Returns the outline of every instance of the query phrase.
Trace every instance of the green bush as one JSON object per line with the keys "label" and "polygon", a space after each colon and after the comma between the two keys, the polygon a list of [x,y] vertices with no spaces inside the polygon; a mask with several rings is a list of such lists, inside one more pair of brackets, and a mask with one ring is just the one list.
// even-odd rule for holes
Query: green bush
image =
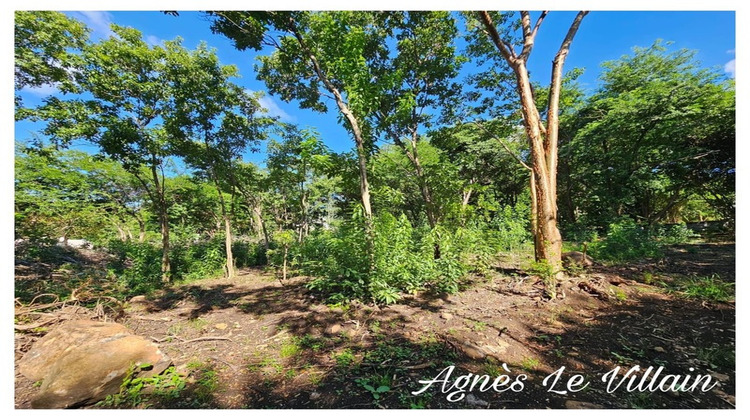
{"label": "green bush", "polygon": [[624,218],[610,225],[606,237],[602,240],[592,243],[589,248],[590,255],[595,259],[616,262],[624,262],[647,258],[657,257],[662,254],[658,243],[651,230],[644,226],[638,225],[632,219]]}
{"label": "green bush", "polygon": [[664,245],[683,244],[687,243],[699,236],[686,226],[685,223],[680,223],[668,226],[661,226],[655,229],[655,236],[659,243]]}
{"label": "green bush", "polygon": [[[372,239],[372,262],[370,261],[364,221],[359,217],[354,217],[334,233],[326,232],[310,236],[295,249],[295,260],[305,273],[317,277],[308,285],[311,289],[323,291],[334,301],[342,301],[354,298],[388,304],[395,303],[405,294],[411,294],[421,291],[452,293],[458,291],[461,282],[472,269],[480,272],[487,269],[492,258],[498,250],[500,241],[474,228],[449,228],[441,226],[431,229],[424,227],[414,228],[405,215],[396,217],[388,213],[382,213],[373,220]],[[441,257],[435,260],[436,246]]]}
{"label": "green bush", "polygon": [[160,247],[148,243],[126,242],[118,240],[113,240],[108,244],[107,248],[114,258],[109,264],[109,269],[113,271],[121,285],[132,295],[145,294],[150,293],[162,286],[161,267],[162,251]]}

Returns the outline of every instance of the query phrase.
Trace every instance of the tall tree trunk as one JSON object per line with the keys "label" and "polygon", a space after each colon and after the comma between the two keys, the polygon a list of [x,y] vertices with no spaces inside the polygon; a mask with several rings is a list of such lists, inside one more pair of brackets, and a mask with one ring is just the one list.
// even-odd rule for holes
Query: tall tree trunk
{"label": "tall tree trunk", "polygon": [[553,180],[548,163],[551,159],[546,153],[544,137],[540,128],[542,124],[535,103],[527,70],[524,63],[518,63],[514,69],[517,77],[518,91],[520,96],[525,129],[530,143],[531,155],[531,165],[533,173],[534,186],[532,200],[536,208],[536,225],[533,233],[535,240],[535,260],[544,261],[551,265],[553,271],[562,272],[561,254],[562,248],[561,236],[557,226],[556,189],[552,185]]}
{"label": "tall tree trunk", "polygon": [[169,231],[168,220],[166,212],[166,203],[162,202],[160,209],[159,219],[160,223],[162,240],[162,281],[165,283],[171,283],[171,264],[169,255],[170,249]]}
{"label": "tall tree trunk", "polygon": [[371,227],[372,211],[370,201],[369,183],[367,177],[367,152],[365,148],[365,140],[357,118],[344,100],[338,88],[330,81],[320,65],[316,57],[308,47],[304,39],[298,30],[296,22],[290,18],[289,23],[290,32],[294,35],[303,51],[304,51],[313,67],[314,72],[325,87],[334,97],[336,103],[339,110],[349,124],[355,141],[357,153],[360,176],[360,194],[369,235]]}
{"label": "tall tree trunk", "polygon": [[533,47],[536,34],[548,12],[542,12],[532,30],[529,12],[522,11],[523,47],[521,53],[517,55],[511,44],[501,38],[487,12],[480,12],[479,16],[490,38],[515,73],[525,129],[530,145],[532,175],[531,179],[532,207],[532,215],[536,213],[531,225],[535,243],[535,257],[537,261],[546,261],[558,275],[562,275],[562,265],[561,261],[562,241],[557,224],[557,175],[560,90],[562,86],[562,70],[569,48],[582,20],[588,12],[579,12],[570,27],[553,61],[552,74],[547,115],[548,120],[545,128],[536,105],[527,69],[526,62]]}
{"label": "tall tree trunk", "polygon": [[226,261],[225,265],[227,278],[230,279],[235,276],[235,269],[232,248],[232,241],[231,222],[230,217],[227,211],[222,191],[220,187],[215,173],[212,173],[212,177],[214,181],[215,188],[218,194],[225,234],[225,244],[226,252],[225,250]]}
{"label": "tall tree trunk", "polygon": [[142,244],[145,240],[146,231],[145,227],[145,223],[142,219],[138,219],[139,229],[139,237],[138,242]]}
{"label": "tall tree trunk", "polygon": [[253,204],[252,208],[254,223],[256,227],[259,238],[264,241],[264,246],[267,252],[269,250],[270,242],[269,236],[264,220],[262,216],[262,209],[260,204]]}
{"label": "tall tree trunk", "polygon": [[224,215],[225,238],[226,254],[227,261],[226,262],[227,278],[230,279],[234,277],[236,272],[235,267],[233,256],[232,248],[232,244],[231,221],[228,215]]}
{"label": "tall tree trunk", "polygon": [[168,208],[165,195],[165,189],[162,176],[161,180],[157,172],[156,159],[153,158],[154,162],[150,167],[154,185],[155,194],[158,201],[159,220],[162,240],[162,282],[166,283],[170,283],[172,277],[170,255],[170,247],[168,217]]}

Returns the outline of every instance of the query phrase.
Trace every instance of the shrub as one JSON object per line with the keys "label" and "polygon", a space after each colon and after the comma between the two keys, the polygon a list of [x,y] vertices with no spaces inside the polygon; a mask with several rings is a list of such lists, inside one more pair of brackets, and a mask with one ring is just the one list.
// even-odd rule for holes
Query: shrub
{"label": "shrub", "polygon": [[161,266],[162,252],[161,248],[148,243],[125,242],[118,240],[111,240],[107,248],[114,257],[108,268],[112,270],[121,284],[131,295],[146,294],[150,293],[162,286],[161,273]]}
{"label": "shrub", "polygon": [[654,235],[658,242],[664,245],[682,244],[687,243],[699,236],[686,226],[685,223],[676,224],[667,226],[661,226],[655,229]]}
{"label": "shrub", "polygon": [[[311,236],[296,248],[295,260],[305,273],[317,277],[308,285],[311,289],[323,291],[334,301],[341,301],[353,298],[389,304],[397,302],[404,294],[411,294],[421,291],[452,293],[458,291],[461,282],[472,268],[478,271],[487,270],[491,259],[499,247],[497,238],[491,238],[478,229],[437,227],[433,229],[422,227],[415,229],[405,215],[396,217],[388,213],[383,213],[373,220],[372,241],[372,263],[369,258],[364,221],[359,217],[354,217],[334,233],[327,232]],[[435,259],[436,246],[440,253],[440,258]]]}
{"label": "shrub", "polygon": [[651,231],[646,227],[638,225],[632,220],[628,218],[624,218],[610,225],[607,235],[603,240],[592,243],[588,250],[594,259],[616,262],[623,262],[646,258],[657,257],[661,255],[661,251],[658,243],[653,236]]}

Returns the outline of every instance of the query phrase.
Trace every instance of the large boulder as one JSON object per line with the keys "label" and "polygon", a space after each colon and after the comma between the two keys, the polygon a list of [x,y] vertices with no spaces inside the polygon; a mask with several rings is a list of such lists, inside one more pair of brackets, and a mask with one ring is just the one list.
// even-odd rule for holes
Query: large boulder
{"label": "large boulder", "polygon": [[88,321],[71,321],[61,325],[38,341],[19,363],[19,372],[31,380],[41,382],[39,393],[31,402],[33,408],[66,408],[84,405],[96,402],[111,394],[119,392],[122,381],[134,366],[149,366],[138,375],[147,376],[163,372],[171,363],[170,359],[159,350],[158,346],[142,337],[133,334],[125,327],[119,324]]}

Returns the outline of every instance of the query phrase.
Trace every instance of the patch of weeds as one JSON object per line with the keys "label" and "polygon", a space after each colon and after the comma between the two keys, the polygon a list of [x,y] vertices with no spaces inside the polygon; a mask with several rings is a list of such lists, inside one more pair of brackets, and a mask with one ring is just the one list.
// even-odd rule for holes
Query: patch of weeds
{"label": "patch of weeds", "polygon": [[310,372],[308,375],[308,379],[311,385],[316,386],[316,387],[322,383],[323,377],[322,373],[316,372]]}
{"label": "patch of weeds", "polygon": [[696,355],[698,359],[707,363],[713,368],[734,369],[735,367],[735,349],[733,346],[723,345],[717,345],[706,348],[698,348]]}
{"label": "patch of weeds", "polygon": [[493,362],[486,362],[483,367],[483,372],[490,376],[491,378],[495,378],[500,376],[504,374],[507,374],[502,367]]}
{"label": "patch of weeds", "polygon": [[377,334],[381,331],[380,322],[381,321],[375,320],[371,322],[369,326],[370,331],[374,334]]}
{"label": "patch of weeds", "polygon": [[334,360],[335,360],[337,367],[342,368],[346,368],[350,367],[353,363],[355,359],[354,355],[351,349],[347,348],[333,355]]}
{"label": "patch of weeds", "polygon": [[218,374],[214,368],[210,364],[195,362],[187,365],[187,367],[192,370],[191,374],[195,375],[195,386],[192,390],[195,402],[201,405],[206,405],[212,401],[215,393],[219,388]]}
{"label": "patch of weeds", "polygon": [[527,357],[521,362],[521,366],[524,370],[528,371],[532,371],[535,370],[541,366],[541,363],[539,359],[532,357]]}
{"label": "patch of weeds", "polygon": [[569,276],[576,277],[577,277],[585,273],[586,271],[585,267],[582,267],[584,266],[573,261],[571,261],[566,265],[565,270]]}
{"label": "patch of weeds", "polygon": [[626,401],[628,408],[635,409],[649,409],[656,408],[656,404],[652,397],[651,393],[645,392],[635,392],[630,394],[626,397]]}
{"label": "patch of weeds", "polygon": [[284,376],[285,378],[290,380],[297,376],[295,369],[291,368],[285,371]]}
{"label": "patch of weeds", "polygon": [[283,366],[274,357],[270,356],[266,356],[258,363],[249,365],[248,370],[255,366],[256,372],[260,368],[271,367],[278,373],[283,372]]}
{"label": "patch of weeds", "polygon": [[610,352],[610,354],[614,356],[616,359],[619,365],[628,365],[633,363],[634,361],[633,359],[626,356],[621,355],[615,352]]}
{"label": "patch of weeds", "polygon": [[298,344],[297,340],[292,339],[282,344],[280,351],[280,356],[283,358],[290,358],[296,356],[301,353],[302,350]]}
{"label": "patch of weeds", "polygon": [[138,372],[151,367],[150,365],[142,365],[137,367],[133,365],[127,372],[118,394],[108,396],[96,405],[100,407],[113,408],[148,408],[152,402],[169,403],[178,400],[186,386],[186,382],[184,377],[176,373],[174,367],[170,367],[160,374],[149,377],[137,377]]}
{"label": "patch of weeds", "polygon": [[167,335],[170,336],[176,336],[180,334],[184,329],[185,325],[181,323],[177,323],[170,326],[167,330]]}
{"label": "patch of weeds", "polygon": [[324,338],[316,337],[310,334],[307,334],[302,337],[298,339],[297,344],[303,349],[310,349],[315,352],[319,351],[325,347],[326,342]]}
{"label": "patch of weeds", "polygon": [[623,302],[627,301],[628,297],[626,293],[621,289],[617,287],[612,287],[611,286],[610,291],[614,296],[617,302]]}
{"label": "patch of weeds", "polygon": [[399,402],[402,407],[412,409],[425,409],[429,408],[429,404],[432,399],[433,395],[429,392],[425,392],[419,395],[414,396],[409,393],[403,393],[399,394]]}
{"label": "patch of weeds", "polygon": [[397,362],[397,361],[414,359],[414,351],[407,346],[388,341],[380,341],[374,349],[368,352],[365,356],[366,361],[374,363],[382,363],[388,361]]}
{"label": "patch of weeds", "polygon": [[480,332],[485,330],[487,326],[487,324],[486,322],[478,321],[473,321],[472,329],[476,332]]}
{"label": "patch of weeds", "polygon": [[383,394],[391,390],[392,382],[391,375],[387,374],[374,375],[369,377],[356,379],[354,382],[370,392],[373,398],[376,403],[380,400]]}
{"label": "patch of weeds", "polygon": [[193,328],[197,330],[200,330],[207,326],[209,322],[202,318],[199,317],[188,321],[188,325]]}
{"label": "patch of weeds", "polygon": [[525,271],[530,275],[538,277],[543,281],[547,295],[552,299],[556,299],[556,290],[557,282],[556,278],[557,272],[554,267],[545,260],[531,262]]}
{"label": "patch of weeds", "polygon": [[695,276],[679,278],[675,280],[673,287],[679,292],[689,298],[718,302],[725,302],[733,300],[735,296],[735,288],[733,283],[723,281],[719,275],[715,275],[701,277]]}
{"label": "patch of weeds", "polygon": [[331,303],[327,304],[328,308],[332,310],[340,310],[346,313],[350,310],[350,306],[349,302],[338,302],[334,303]]}
{"label": "patch of weeds", "polygon": [[643,275],[643,282],[648,285],[649,285],[653,284],[654,280],[654,276],[653,273],[648,272],[644,272]]}

